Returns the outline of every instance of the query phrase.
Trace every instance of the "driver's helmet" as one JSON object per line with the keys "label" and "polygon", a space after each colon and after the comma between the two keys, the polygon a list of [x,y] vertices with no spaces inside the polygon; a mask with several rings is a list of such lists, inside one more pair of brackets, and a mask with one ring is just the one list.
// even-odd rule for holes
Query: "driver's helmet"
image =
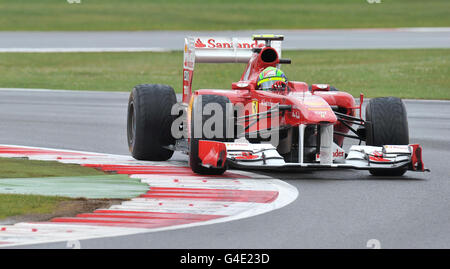
{"label": "driver's helmet", "polygon": [[287,79],[285,75],[284,76],[284,72],[277,68],[273,67],[267,67],[259,74],[257,82],[257,89],[260,90],[284,90],[286,87]]}

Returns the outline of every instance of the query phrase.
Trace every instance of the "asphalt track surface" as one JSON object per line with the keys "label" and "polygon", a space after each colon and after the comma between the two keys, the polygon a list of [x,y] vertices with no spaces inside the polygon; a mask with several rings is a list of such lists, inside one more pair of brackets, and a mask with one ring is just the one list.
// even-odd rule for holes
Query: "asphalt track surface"
{"label": "asphalt track surface", "polygon": [[421,48],[450,48],[450,28],[441,28],[405,28],[383,29],[352,29],[330,30],[270,30],[236,31],[197,32],[187,31],[147,31],[125,32],[7,32],[0,32],[0,52],[26,52],[103,51],[155,51],[182,50],[184,45],[184,37],[189,36],[249,37],[256,33],[273,33],[286,35],[283,44],[283,49],[376,49]]}
{"label": "asphalt track surface", "polygon": [[[285,207],[262,215],[230,222],[184,229],[127,236],[86,240],[81,241],[81,248],[295,248],[365,248],[369,239],[378,239],[382,248],[450,248],[450,102],[438,101],[406,101],[409,122],[411,143],[421,143],[424,149],[424,160],[431,173],[419,173],[407,172],[406,176],[395,178],[385,178],[370,176],[366,171],[323,171],[288,173],[270,172],[271,176],[282,179],[297,188],[300,194],[297,200]],[[127,154],[126,135],[126,108],[129,93],[58,91],[20,91],[0,90],[0,144],[11,144],[92,151],[116,154]],[[66,248],[65,242],[26,246],[40,248]],[[180,160],[187,160],[186,156],[177,153],[174,158]]]}

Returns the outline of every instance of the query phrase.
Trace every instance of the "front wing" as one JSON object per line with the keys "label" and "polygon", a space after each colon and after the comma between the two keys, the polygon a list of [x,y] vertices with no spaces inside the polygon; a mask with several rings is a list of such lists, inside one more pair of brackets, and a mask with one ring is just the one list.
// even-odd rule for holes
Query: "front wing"
{"label": "front wing", "polygon": [[[275,147],[270,144],[254,144],[242,142],[229,143],[225,143],[213,141],[200,141],[199,148],[200,146],[202,154],[199,156],[204,166],[209,167],[221,167],[227,163],[229,167],[241,169],[323,169],[331,168],[367,170],[372,169],[396,169],[405,167],[409,170],[416,171],[430,171],[424,167],[422,159],[422,149],[419,144],[403,145],[387,145],[380,147],[355,145],[351,147],[348,153],[343,156],[333,156],[332,160],[328,162],[320,161],[320,156],[317,156],[317,161],[312,163],[301,162],[297,163],[289,163],[285,162],[283,157],[279,154]],[[340,148],[334,145],[334,152],[339,153]],[[226,155],[226,162],[222,161]]]}

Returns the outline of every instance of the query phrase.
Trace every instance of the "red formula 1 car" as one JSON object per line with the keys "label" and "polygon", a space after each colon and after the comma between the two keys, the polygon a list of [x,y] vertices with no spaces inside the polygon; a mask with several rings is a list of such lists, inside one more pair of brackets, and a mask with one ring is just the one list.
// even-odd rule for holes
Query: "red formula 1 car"
{"label": "red formula 1 car", "polygon": [[[130,96],[128,108],[128,144],[133,157],[140,160],[163,161],[170,159],[174,151],[181,151],[189,154],[189,164],[193,171],[200,174],[221,174],[229,167],[244,169],[280,169],[287,168],[316,169],[339,168],[368,170],[373,175],[402,176],[407,170],[425,171],[422,159],[422,148],[416,144],[409,144],[409,133],[405,106],[399,98],[391,97],[370,99],[366,107],[365,119],[361,118],[362,94],[358,105],[350,94],[340,91],[326,84],[311,84],[290,80],[283,89],[271,91],[257,90],[257,80],[260,72],[268,67],[278,67],[282,64],[290,64],[291,60],[281,58],[281,43],[284,36],[268,35],[256,35],[251,39],[227,38],[186,38],[184,50],[183,91],[182,102],[178,102],[173,87],[159,84],[147,84],[135,86]],[[231,90],[200,89],[192,93],[192,81],[195,63],[248,63],[240,80],[231,84]],[[345,137],[358,140],[359,145],[350,146],[347,152],[343,150]]]}

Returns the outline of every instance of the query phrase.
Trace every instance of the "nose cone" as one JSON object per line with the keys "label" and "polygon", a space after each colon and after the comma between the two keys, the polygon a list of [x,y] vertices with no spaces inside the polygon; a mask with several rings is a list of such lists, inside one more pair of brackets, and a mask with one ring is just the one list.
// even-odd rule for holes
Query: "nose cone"
{"label": "nose cone", "polygon": [[289,95],[291,103],[292,101],[293,107],[291,114],[291,118],[292,118],[300,123],[313,124],[325,123],[325,122],[333,124],[337,121],[337,119],[333,111],[327,102],[322,98],[318,96],[308,94],[298,93],[294,93]]}

